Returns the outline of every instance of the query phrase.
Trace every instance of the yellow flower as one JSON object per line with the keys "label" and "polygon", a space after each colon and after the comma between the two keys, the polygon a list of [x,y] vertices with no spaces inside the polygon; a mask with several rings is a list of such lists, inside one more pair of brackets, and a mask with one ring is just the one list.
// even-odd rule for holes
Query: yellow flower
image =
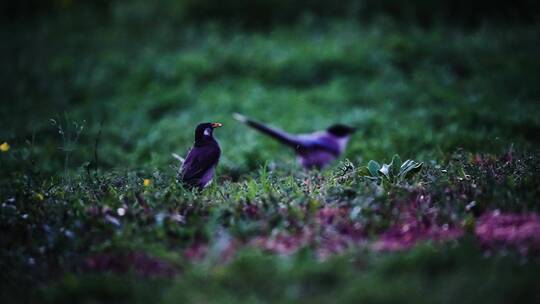
{"label": "yellow flower", "polygon": [[10,145],[6,142],[5,142],[1,144],[0,147],[0,151],[5,152],[9,151],[10,147]]}
{"label": "yellow flower", "polygon": [[39,201],[43,201],[44,199],[44,195],[40,193],[38,193],[37,195],[36,193],[36,197]]}
{"label": "yellow flower", "polygon": [[143,181],[143,185],[146,187],[150,186],[152,182],[150,179],[144,179]]}

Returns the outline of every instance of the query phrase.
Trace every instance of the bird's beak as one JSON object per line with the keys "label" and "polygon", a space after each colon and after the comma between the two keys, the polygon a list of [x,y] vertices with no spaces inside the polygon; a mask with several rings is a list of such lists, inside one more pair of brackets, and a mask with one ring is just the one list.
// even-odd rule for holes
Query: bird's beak
{"label": "bird's beak", "polygon": [[223,124],[219,123],[213,123],[211,124],[212,128],[218,128],[223,126]]}

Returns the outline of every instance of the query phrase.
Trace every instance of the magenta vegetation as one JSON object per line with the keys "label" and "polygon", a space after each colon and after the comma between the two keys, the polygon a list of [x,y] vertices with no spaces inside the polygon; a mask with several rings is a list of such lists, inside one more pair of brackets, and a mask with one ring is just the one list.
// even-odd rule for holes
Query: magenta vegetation
{"label": "magenta vegetation", "polygon": [[152,257],[140,252],[129,252],[131,253],[119,254],[100,254],[88,257],[85,261],[86,267],[88,270],[101,272],[110,271],[117,273],[122,273],[133,272],[144,277],[172,277],[177,273],[177,269],[172,264],[158,258]]}
{"label": "magenta vegetation", "polygon": [[[316,214],[314,222],[293,232],[275,230],[269,235],[259,235],[244,243],[246,245],[256,247],[275,254],[286,255],[293,254],[302,248],[307,247],[314,249],[320,259],[324,259],[332,255],[342,253],[348,250],[365,246],[377,251],[397,251],[409,249],[420,242],[430,241],[441,242],[456,240],[465,234],[461,224],[451,223],[438,223],[438,209],[431,204],[431,197],[424,195],[417,195],[413,201],[403,202],[399,211],[399,220],[385,231],[377,235],[369,237],[360,223],[352,221],[350,217],[350,208],[342,207],[325,207],[319,210]],[[481,244],[487,248],[493,248],[500,245],[513,247],[523,254],[540,251],[540,217],[536,214],[502,214],[497,211],[489,211],[478,218],[474,232]],[[190,260],[200,260],[204,258],[207,252],[207,245],[197,243],[186,249],[185,256]],[[227,256],[232,257],[241,242],[231,243],[225,251]]]}
{"label": "magenta vegetation", "polygon": [[263,249],[274,253],[286,255],[295,253],[298,249],[308,246],[315,248],[319,258],[323,259],[333,254],[340,253],[364,243],[365,237],[362,226],[358,223],[351,221],[349,216],[350,212],[349,208],[326,207],[319,210],[316,215],[316,221],[312,224],[302,228],[301,230],[295,233],[282,232],[267,236],[260,236],[251,241],[250,244]]}
{"label": "magenta vegetation", "polygon": [[483,214],[477,221],[475,232],[481,243],[488,248],[492,248],[496,246],[509,246],[517,249],[521,254],[536,253],[540,252],[540,216],[534,213],[528,214],[502,213],[498,211],[493,211]]}

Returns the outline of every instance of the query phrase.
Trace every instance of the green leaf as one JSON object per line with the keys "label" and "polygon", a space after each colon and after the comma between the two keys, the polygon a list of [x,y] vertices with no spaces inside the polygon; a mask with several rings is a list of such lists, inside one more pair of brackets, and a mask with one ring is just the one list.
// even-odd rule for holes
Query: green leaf
{"label": "green leaf", "polygon": [[423,165],[423,163],[419,163],[411,160],[406,160],[402,165],[400,169],[399,178],[404,179],[409,176],[412,176],[420,171]]}
{"label": "green leaf", "polygon": [[390,165],[391,165],[392,176],[398,176],[401,168],[402,162],[398,154],[395,154],[393,157]]}
{"label": "green leaf", "polygon": [[369,169],[367,168],[369,167],[361,167],[358,172],[359,175],[362,176],[370,176],[371,174]]}
{"label": "green leaf", "polygon": [[391,168],[389,164],[383,164],[382,168],[378,171],[383,174],[383,176],[387,178],[389,180],[391,180]]}
{"label": "green leaf", "polygon": [[368,163],[367,167],[372,177],[378,177],[379,175],[379,171],[381,167],[380,166],[376,161],[372,160],[371,159]]}
{"label": "green leaf", "polygon": [[411,176],[416,174],[416,173],[420,172],[423,165],[423,163],[415,163],[415,166],[409,170],[409,171],[408,175],[412,175]]}

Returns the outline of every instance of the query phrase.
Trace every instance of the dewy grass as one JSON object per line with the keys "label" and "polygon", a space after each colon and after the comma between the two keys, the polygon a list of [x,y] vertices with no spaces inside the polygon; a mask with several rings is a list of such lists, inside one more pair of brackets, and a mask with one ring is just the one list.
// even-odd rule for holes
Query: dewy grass
{"label": "dewy grass", "polygon": [[[115,3],[109,16],[97,27],[93,10],[61,11],[35,19],[35,24],[18,21],[0,31],[7,45],[0,50],[7,103],[0,103],[0,149],[0,259],[1,297],[9,302],[209,302],[225,303],[366,302],[452,303],[459,302],[539,302],[536,285],[539,268],[539,145],[538,30],[537,24],[507,26],[495,23],[468,29],[443,24],[424,27],[379,17],[368,23],[345,19],[312,19],[259,31],[213,22],[179,24],[166,18],[154,18],[148,26],[135,26],[151,10],[152,6]],[[297,165],[292,152],[234,122],[232,115],[236,111],[295,133],[311,132],[339,122],[358,127],[344,156],[324,171],[305,171]],[[193,142],[193,128],[202,121],[220,121],[225,125],[216,136],[223,151],[214,183],[203,191],[189,191],[176,181],[179,163],[170,153],[184,156]],[[400,178],[395,154],[415,161],[416,174]],[[376,181],[364,178],[371,159],[391,166],[375,169]],[[392,182],[379,183],[383,173]],[[64,112],[65,118],[49,121]]]}

